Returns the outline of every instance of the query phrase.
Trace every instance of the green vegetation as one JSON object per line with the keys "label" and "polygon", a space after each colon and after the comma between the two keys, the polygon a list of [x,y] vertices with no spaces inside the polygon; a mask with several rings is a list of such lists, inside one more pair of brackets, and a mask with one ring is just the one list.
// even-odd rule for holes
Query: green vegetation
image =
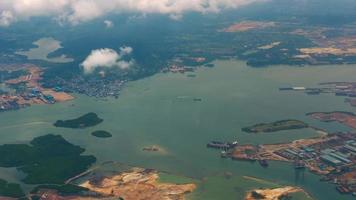
{"label": "green vegetation", "polygon": [[32,194],[31,199],[26,198],[22,199],[19,200],[41,200],[41,197],[37,195],[33,195]]}
{"label": "green vegetation", "polygon": [[19,82],[21,83],[13,84],[9,84],[8,87],[16,91],[17,95],[18,94],[24,93],[27,89],[26,83],[24,82]]}
{"label": "green vegetation", "polygon": [[258,124],[248,127],[242,128],[242,131],[250,133],[270,132],[275,132],[285,130],[298,129],[307,128],[308,126],[308,124],[298,120],[280,120],[282,121],[278,121],[270,123],[264,123]]}
{"label": "green vegetation", "polygon": [[19,70],[15,71],[0,71],[0,83],[2,83],[6,81],[7,80],[8,80],[20,77],[21,76],[25,75],[28,73],[24,70]]}
{"label": "green vegetation", "polygon": [[91,134],[96,137],[101,138],[107,138],[112,137],[112,134],[106,131],[100,130],[98,130],[91,133]]}
{"label": "green vegetation", "polygon": [[0,196],[11,197],[16,198],[23,197],[25,195],[21,188],[19,184],[9,183],[6,181],[2,179],[0,179]]}
{"label": "green vegetation", "polygon": [[103,119],[99,118],[96,113],[88,113],[78,118],[69,120],[59,120],[54,123],[54,126],[58,127],[69,128],[84,128],[94,126],[103,122]]}
{"label": "green vegetation", "polygon": [[47,189],[56,190],[59,194],[64,196],[69,195],[77,195],[83,192],[88,191],[88,189],[83,187],[71,184],[67,184],[63,185],[40,185],[34,188],[31,192],[33,194],[37,194],[40,190]]}
{"label": "green vegetation", "polygon": [[[326,4],[324,0],[302,1],[289,1],[275,0],[275,3],[263,3],[245,7],[242,12],[237,12],[233,9],[212,15],[203,15],[191,13],[180,21],[174,22],[165,16],[149,15],[144,19],[123,25],[120,29],[114,29],[109,32],[99,28],[98,24],[89,23],[58,33],[58,27],[50,23],[43,23],[43,19],[32,19],[34,23],[27,23],[19,27],[2,30],[1,47],[0,51],[2,55],[13,54],[14,49],[27,49],[33,47],[32,42],[36,39],[50,35],[61,41],[67,48],[53,52],[49,56],[71,55],[76,60],[71,64],[45,63],[49,68],[45,70],[42,82],[45,87],[65,86],[67,81],[79,81],[87,87],[93,86],[87,80],[99,78],[98,74],[91,76],[83,76],[80,67],[75,67],[91,52],[88,50],[97,48],[98,44],[107,44],[112,48],[111,44],[122,44],[128,42],[135,50],[134,57],[138,65],[122,73],[117,73],[113,75],[106,74],[105,84],[119,79],[126,80],[133,80],[152,75],[160,71],[162,67],[167,67],[174,61],[181,60],[183,65],[204,65],[214,60],[233,57],[247,61],[250,66],[266,66],[276,64],[290,64],[295,65],[314,64],[315,59],[303,59],[295,57],[300,53],[297,49],[310,47],[316,45],[310,39],[320,34],[304,34],[294,34],[294,30],[305,30],[306,33],[310,33],[314,30],[323,30],[321,34],[325,34],[325,38],[343,37],[354,32],[345,30],[353,30],[352,24],[356,19],[354,1],[350,0],[344,0],[336,6],[329,0]],[[240,20],[276,22],[277,26],[263,29],[258,28],[243,32],[227,33],[220,31],[232,24],[238,23]],[[339,56],[323,55],[317,57],[317,63],[356,63],[356,56]],[[19,63],[23,62],[23,56],[15,54],[13,58],[5,56],[0,56],[1,63],[15,62]],[[28,35],[26,30],[38,29],[37,24],[45,25],[42,30],[37,30],[37,36]],[[281,44],[270,49],[258,49],[274,42],[281,42]],[[117,15],[114,20],[125,21],[130,17],[127,15]],[[206,57],[206,61],[202,63],[195,62],[191,57]],[[21,42],[15,42],[17,37],[21,37]],[[88,43],[89,40],[95,40],[95,43]],[[71,37],[64,37],[70,32]],[[96,37],[99,35],[105,35],[105,37]],[[41,64],[43,60],[35,62]],[[75,90],[69,87],[70,92]]]}
{"label": "green vegetation", "polygon": [[78,146],[73,145],[68,142],[59,135],[46,135],[33,139],[30,144],[32,145],[22,144],[6,144],[0,146],[0,167],[17,167],[17,169],[27,174],[23,181],[29,184],[63,184],[68,179],[88,169],[88,167],[96,161],[95,156],[84,156],[80,155],[86,150]]}

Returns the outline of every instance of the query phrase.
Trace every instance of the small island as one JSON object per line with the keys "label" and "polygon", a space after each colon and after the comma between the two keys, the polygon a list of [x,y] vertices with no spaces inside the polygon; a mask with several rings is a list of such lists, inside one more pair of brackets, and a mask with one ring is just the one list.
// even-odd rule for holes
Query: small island
{"label": "small island", "polygon": [[112,137],[112,134],[106,131],[102,130],[98,130],[93,132],[92,131],[91,135],[99,138],[108,138]]}
{"label": "small island", "polygon": [[12,183],[8,183],[8,182],[2,179],[0,179],[0,200],[2,196],[3,197],[7,197],[16,198],[24,197],[25,195],[19,184]]}
{"label": "small island", "polygon": [[146,146],[142,148],[142,151],[149,152],[153,152],[162,154],[166,154],[168,153],[167,150],[158,145],[152,145],[150,146]]}
{"label": "small island", "polygon": [[97,114],[90,112],[92,113],[88,113],[75,119],[65,120],[59,120],[54,123],[54,126],[58,127],[67,128],[74,128],[72,129],[81,128],[85,128],[95,126],[103,122],[103,119],[99,118]]}
{"label": "small island", "polygon": [[258,124],[248,127],[242,128],[242,131],[249,133],[259,133],[263,132],[266,133],[287,130],[309,128],[308,124],[298,120],[281,120],[279,121],[278,121],[270,123],[262,123]]}
{"label": "small island", "polygon": [[63,184],[70,178],[86,171],[92,164],[96,162],[96,157],[89,155],[80,155],[86,150],[82,148],[74,145],[65,140],[62,136],[49,134],[49,135],[42,136],[35,138],[28,144],[8,144],[0,145],[0,167],[15,167],[20,171],[24,172],[26,175],[23,181],[28,184]]}

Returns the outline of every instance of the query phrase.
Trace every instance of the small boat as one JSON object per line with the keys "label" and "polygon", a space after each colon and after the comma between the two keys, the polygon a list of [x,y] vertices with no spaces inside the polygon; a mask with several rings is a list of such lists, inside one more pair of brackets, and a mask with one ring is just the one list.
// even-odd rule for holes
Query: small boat
{"label": "small boat", "polygon": [[295,161],[294,164],[294,168],[297,169],[305,169],[305,167],[306,167],[304,162],[302,161]]}
{"label": "small boat", "polygon": [[193,78],[197,76],[194,74],[189,74],[188,73],[187,77]]}
{"label": "small boat", "polygon": [[267,161],[268,160],[261,159],[263,160],[258,160],[259,164],[263,167],[268,167],[269,165]]}
{"label": "small boat", "polygon": [[237,140],[233,142],[232,141],[231,146],[233,146],[234,147],[238,145],[238,141]]}
{"label": "small boat", "polygon": [[336,188],[339,193],[342,194],[348,194],[352,192],[349,190],[350,189],[344,186],[337,186]]}
{"label": "small boat", "polygon": [[318,95],[322,92],[318,89],[310,89],[312,90],[308,90],[307,89],[306,94],[311,95]]}
{"label": "small boat", "polygon": [[228,157],[228,153],[225,151],[221,151],[221,158],[227,158]]}

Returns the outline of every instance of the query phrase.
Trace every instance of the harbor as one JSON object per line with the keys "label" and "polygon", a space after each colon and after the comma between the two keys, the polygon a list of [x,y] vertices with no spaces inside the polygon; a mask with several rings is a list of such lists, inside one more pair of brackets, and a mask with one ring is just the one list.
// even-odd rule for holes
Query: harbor
{"label": "harbor", "polygon": [[339,97],[344,97],[344,102],[348,103],[352,106],[356,106],[356,100],[354,99],[356,96],[356,82],[321,82],[315,87],[306,87],[302,86],[288,87],[281,87],[280,86],[279,91],[283,92],[292,91],[299,92],[303,92],[308,95],[332,94]]}
{"label": "harbor", "polygon": [[248,144],[240,145],[236,142],[219,142],[213,141],[207,144],[207,147],[218,149],[224,149],[221,152],[221,157],[239,161],[258,161],[261,167],[265,168],[269,166],[268,161],[277,161],[288,162],[296,170],[302,170],[307,169],[311,172],[320,175],[322,180],[327,181],[336,185],[335,189],[342,194],[351,194],[356,196],[356,179],[354,178],[356,174],[356,132],[341,132],[337,133],[329,133],[328,135],[310,139],[303,139],[289,143],[279,144],[259,145],[257,146]]}

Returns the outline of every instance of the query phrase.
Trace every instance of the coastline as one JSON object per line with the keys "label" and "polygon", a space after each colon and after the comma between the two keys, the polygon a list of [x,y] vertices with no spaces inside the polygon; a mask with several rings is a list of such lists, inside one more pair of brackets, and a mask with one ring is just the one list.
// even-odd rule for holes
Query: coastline
{"label": "coastline", "polygon": [[[22,120],[20,115],[31,116],[35,119],[40,119],[44,118],[52,121],[58,119],[67,119],[77,115],[87,109],[93,109],[97,113],[105,113],[104,118],[110,118],[105,122],[105,126],[113,133],[115,132],[117,135],[108,141],[102,142],[101,147],[97,147],[96,140],[90,141],[85,134],[74,134],[77,132],[85,132],[81,130],[70,130],[47,128],[47,125],[39,125],[33,130],[26,130],[26,134],[42,134],[36,130],[43,128],[43,132],[55,132],[59,134],[65,134],[66,137],[77,143],[85,144],[89,145],[92,152],[99,150],[100,154],[106,154],[101,159],[108,160],[112,159],[130,163],[136,163],[140,162],[118,154],[117,151],[125,151],[130,155],[134,155],[146,165],[167,169],[173,169],[168,171],[179,171],[179,174],[186,174],[190,175],[195,172],[199,175],[199,171],[195,170],[196,163],[194,159],[188,163],[187,159],[193,157],[188,155],[192,149],[188,148],[187,151],[177,152],[177,148],[165,140],[164,139],[168,129],[170,132],[170,140],[183,141],[178,139],[181,137],[191,137],[192,139],[186,143],[198,146],[200,144],[194,141],[209,140],[209,138],[203,135],[214,134],[218,137],[221,133],[226,137],[233,138],[238,137],[247,140],[243,137],[250,138],[247,134],[243,135],[235,132],[230,134],[229,130],[236,130],[236,122],[232,128],[226,127],[226,132],[222,133],[221,128],[215,129],[207,124],[207,128],[201,127],[199,123],[205,123],[216,119],[210,117],[206,119],[198,115],[194,107],[189,109],[195,117],[199,117],[199,122],[192,121],[194,126],[199,126],[203,131],[198,138],[193,136],[201,133],[195,129],[191,129],[196,131],[193,135],[191,131],[187,133],[181,130],[177,131],[171,128],[166,128],[165,124],[169,123],[163,119],[167,116],[165,114],[168,108],[175,112],[179,112],[179,110],[191,105],[187,102],[174,103],[173,108],[169,99],[175,97],[175,93],[171,94],[163,88],[164,96],[153,100],[160,103],[159,107],[150,103],[148,108],[146,104],[141,107],[135,108],[139,103],[152,102],[152,97],[151,93],[155,93],[159,90],[163,90],[158,85],[152,82],[159,82],[166,81],[170,87],[170,79],[177,80],[181,84],[181,79],[185,80],[185,78],[179,74],[175,75],[170,74],[169,77],[158,75],[158,81],[155,81],[151,78],[131,83],[129,88],[125,89],[120,100],[110,100],[106,102],[97,101],[83,96],[83,98],[79,95],[78,99],[74,100],[76,106],[67,109],[70,103],[58,104],[51,106],[36,106],[16,112],[4,113],[5,118],[20,116],[18,120],[19,122],[27,120]],[[166,158],[158,156],[153,156],[152,162],[145,161],[148,156],[140,156],[142,145],[124,144],[140,142],[130,138],[134,136],[143,139],[150,141],[150,144],[161,144],[173,154]],[[203,156],[200,163],[206,163],[210,166],[206,166],[207,170],[204,174],[209,173],[214,169],[226,168],[226,161],[216,162],[216,159],[208,159],[214,161],[207,161]],[[164,126],[163,131],[157,129],[149,130],[134,127],[145,125],[146,115],[158,118],[149,122],[157,125]],[[258,165],[254,166],[250,164],[228,164],[235,167],[239,166],[238,171],[246,172],[247,168],[251,168],[255,169],[259,167]],[[19,127],[8,128],[5,132],[13,132],[13,137],[19,138],[21,132],[25,126],[17,126]],[[131,109],[133,114],[137,119],[132,127],[130,124],[130,118],[119,113],[125,112],[126,109]],[[191,128],[189,121],[181,121],[173,116],[170,126],[182,123],[184,124],[184,129]],[[194,106],[203,106],[218,98],[203,96],[206,94],[199,94],[206,100]],[[189,87],[196,88],[191,82],[196,81],[204,77],[209,70],[203,69],[196,73],[204,73],[195,79],[191,80]],[[167,160],[180,162],[179,169],[167,164],[163,164],[162,160]],[[147,114],[147,111],[151,112],[150,106],[155,109],[154,116]],[[158,86],[158,89],[151,89],[149,92],[141,93],[148,87],[153,88]],[[193,151],[192,155],[201,155],[199,151]],[[204,154],[211,157],[211,152],[206,153],[203,146]],[[162,141],[158,141],[153,138],[159,137],[163,138]],[[230,126],[230,121],[220,123],[224,124]],[[69,110],[67,114],[62,111],[66,109]],[[53,113],[49,116],[45,115],[48,112]],[[289,169],[290,165],[281,168]],[[185,94],[186,90],[180,91],[179,92]],[[285,177],[291,183],[294,181]],[[322,189],[327,183],[322,183]],[[181,87],[189,88],[185,84]],[[274,172],[274,169],[270,168],[269,171]],[[227,104],[234,110],[231,104]],[[259,118],[259,121],[263,121],[263,118]],[[290,138],[287,134],[284,138]],[[115,147],[109,147],[115,143]],[[110,154],[113,150],[116,154]],[[230,97],[228,93],[224,96]],[[158,113],[164,117],[157,116]],[[240,112],[245,111],[239,108]],[[228,169],[234,172],[235,169]],[[6,124],[10,124],[8,119]],[[265,138],[262,134],[260,138]],[[185,167],[190,169],[180,169]],[[105,107],[104,103],[109,105]],[[290,174],[293,170],[287,172]],[[145,101],[141,100],[145,97]],[[139,151],[139,154],[134,153]],[[245,117],[252,117],[248,115]],[[235,115],[239,114],[238,111]],[[15,124],[17,121],[13,121]],[[186,154],[187,156],[181,155]],[[255,175],[260,176],[260,174]]]}

